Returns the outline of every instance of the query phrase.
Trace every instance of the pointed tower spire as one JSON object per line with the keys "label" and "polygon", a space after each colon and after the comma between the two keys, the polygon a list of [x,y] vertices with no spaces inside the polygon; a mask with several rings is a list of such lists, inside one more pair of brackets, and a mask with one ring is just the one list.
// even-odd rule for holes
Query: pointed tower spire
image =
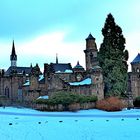
{"label": "pointed tower spire", "polygon": [[80,61],[77,61],[77,65],[80,65],[79,62]]}
{"label": "pointed tower spire", "polygon": [[58,64],[58,54],[56,54],[56,64]]}
{"label": "pointed tower spire", "polygon": [[16,55],[15,48],[14,40],[13,39],[12,51],[11,55],[12,53],[12,56]]}
{"label": "pointed tower spire", "polygon": [[32,62],[30,65],[30,68],[32,68]]}
{"label": "pointed tower spire", "polygon": [[12,50],[10,57],[11,62],[11,66],[16,66],[17,56],[16,54],[14,41],[13,39]]}

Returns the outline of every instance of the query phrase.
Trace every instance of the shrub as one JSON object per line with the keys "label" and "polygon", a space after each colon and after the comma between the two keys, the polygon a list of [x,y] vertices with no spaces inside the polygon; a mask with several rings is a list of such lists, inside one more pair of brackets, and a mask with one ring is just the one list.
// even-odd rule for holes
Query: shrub
{"label": "shrub", "polygon": [[136,97],[133,103],[135,107],[140,107],[140,96]]}
{"label": "shrub", "polygon": [[91,102],[95,102],[97,101],[97,97],[92,95],[91,96],[83,95],[75,94],[68,92],[60,92],[56,93],[53,95],[48,99],[37,99],[35,102],[39,104],[55,105],[61,104],[65,106],[67,106],[71,104],[78,103],[83,104],[81,103]]}
{"label": "shrub", "polygon": [[98,109],[99,109],[107,111],[119,111],[123,109],[124,107],[125,109],[125,106],[122,101],[122,100],[117,97],[108,97],[108,98],[98,101],[97,100],[96,107]]}

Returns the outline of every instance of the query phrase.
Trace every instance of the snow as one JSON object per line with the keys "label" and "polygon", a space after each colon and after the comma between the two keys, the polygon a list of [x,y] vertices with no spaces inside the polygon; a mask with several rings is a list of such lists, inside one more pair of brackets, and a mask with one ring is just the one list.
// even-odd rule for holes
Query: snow
{"label": "snow", "polygon": [[49,99],[49,96],[45,95],[46,96],[41,96],[36,99]]}
{"label": "snow", "polygon": [[22,85],[25,86],[29,86],[30,85],[30,81],[29,80],[25,80],[27,81]]}
{"label": "snow", "polygon": [[[29,80],[25,80],[27,81],[22,85],[25,86],[29,86],[30,85],[30,81]],[[44,79],[44,75],[39,75],[39,77],[38,81],[42,81],[40,80]]]}
{"label": "snow", "polygon": [[66,71],[57,71],[54,73],[73,73],[73,71],[68,69],[64,70]]}
{"label": "snow", "polygon": [[[42,112],[30,109],[24,108],[17,108],[8,107],[4,108],[0,108],[0,118],[1,122],[0,129],[0,140],[32,140],[30,139],[38,140],[139,140],[140,136],[140,110],[136,109],[132,110],[125,110],[118,112],[108,112],[97,110],[87,110],[75,112]],[[97,114],[101,117],[96,117]]]}
{"label": "snow", "polygon": [[86,85],[90,85],[91,83],[91,78],[88,78],[84,80],[79,82],[70,82],[69,84],[73,86]]}
{"label": "snow", "polygon": [[54,73],[63,73],[61,71],[57,71]]}
{"label": "snow", "polygon": [[44,75],[39,75],[39,80],[37,81],[42,81],[40,80],[44,79]]}
{"label": "snow", "polygon": [[73,71],[68,69],[67,70],[66,68],[65,73],[73,73]]}

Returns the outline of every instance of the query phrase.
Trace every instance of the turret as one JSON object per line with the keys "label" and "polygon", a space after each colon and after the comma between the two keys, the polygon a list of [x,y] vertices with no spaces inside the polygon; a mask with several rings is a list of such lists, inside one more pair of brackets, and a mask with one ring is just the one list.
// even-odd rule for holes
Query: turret
{"label": "turret", "polygon": [[84,50],[86,63],[86,69],[87,71],[91,69],[93,67],[98,65],[97,55],[98,51],[97,46],[95,40],[95,39],[90,33],[89,35],[86,39],[86,50]]}
{"label": "turret", "polygon": [[73,68],[74,72],[84,72],[85,71],[83,67],[80,65],[79,61],[77,61],[77,63],[75,67]]}
{"label": "turret", "polygon": [[73,69],[74,72],[76,77],[75,77],[77,81],[81,81],[83,79],[85,71],[83,67],[80,65],[79,60],[76,65]]}
{"label": "turret", "polygon": [[93,37],[91,33],[90,33],[88,37],[86,39],[86,50],[92,50],[92,49],[96,51],[97,51],[97,47],[95,42],[95,38]]}
{"label": "turret", "polygon": [[15,49],[14,41],[13,39],[12,51],[10,57],[11,65],[12,67],[16,67],[17,66],[16,62],[17,64],[17,57]]}
{"label": "turret", "polygon": [[140,73],[140,53],[138,53],[138,54],[131,63],[132,72],[135,73]]}

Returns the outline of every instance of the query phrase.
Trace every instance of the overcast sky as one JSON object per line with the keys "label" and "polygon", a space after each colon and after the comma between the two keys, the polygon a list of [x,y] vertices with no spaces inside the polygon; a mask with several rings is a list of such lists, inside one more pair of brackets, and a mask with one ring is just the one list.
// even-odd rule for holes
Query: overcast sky
{"label": "overcast sky", "polygon": [[101,31],[104,25],[105,19],[110,12],[114,17],[117,24],[122,28],[124,37],[126,38],[126,49],[128,49],[130,58],[129,57],[129,62],[131,62],[140,50],[140,7],[140,0],[0,0],[0,68],[4,68],[7,69],[10,65],[10,57],[12,45],[13,38],[15,42],[16,52],[18,57],[17,66],[30,66],[31,62],[34,66],[37,62],[42,68],[44,63],[55,62],[55,56],[57,52],[59,58],[59,62],[67,63],[71,62],[72,66],[76,65],[77,61],[79,60],[81,65],[85,66],[85,59],[83,50],[85,49],[85,38],[89,35],[90,31],[96,39],[97,46],[99,48],[103,38]]}

